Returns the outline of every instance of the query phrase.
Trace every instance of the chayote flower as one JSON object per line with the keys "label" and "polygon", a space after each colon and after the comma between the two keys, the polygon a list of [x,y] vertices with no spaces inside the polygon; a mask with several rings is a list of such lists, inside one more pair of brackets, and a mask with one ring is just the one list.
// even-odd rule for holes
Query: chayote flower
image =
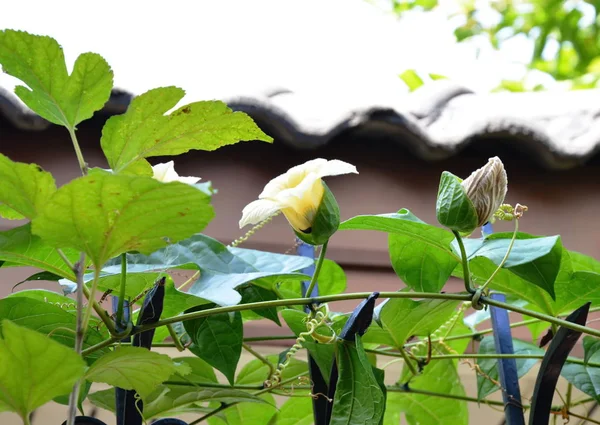
{"label": "chayote flower", "polygon": [[166,163],[160,163],[152,166],[153,174],[153,178],[164,183],[167,183],[175,181],[193,185],[197,183],[201,179],[197,177],[188,176],[188,177],[179,176],[174,167],[174,161],[170,161]]}
{"label": "chayote flower", "polygon": [[502,162],[497,156],[489,159],[487,164],[474,172],[461,183],[465,191],[467,196],[473,204],[477,213],[478,219],[478,227],[482,226],[490,220],[503,203],[507,192],[507,175]]}
{"label": "chayote flower", "polygon": [[[292,168],[285,173],[275,178],[267,184],[257,200],[250,203],[243,210],[239,224],[241,228],[249,224],[258,224],[278,212],[282,212],[292,227],[300,237],[304,234],[311,234],[317,217],[325,198],[331,203],[336,203],[334,208],[337,213],[337,203],[322,180],[323,177],[354,173],[358,174],[355,166],[339,160],[327,160],[318,158]],[[339,213],[336,218],[339,225]],[[338,229],[336,225],[331,233]]]}

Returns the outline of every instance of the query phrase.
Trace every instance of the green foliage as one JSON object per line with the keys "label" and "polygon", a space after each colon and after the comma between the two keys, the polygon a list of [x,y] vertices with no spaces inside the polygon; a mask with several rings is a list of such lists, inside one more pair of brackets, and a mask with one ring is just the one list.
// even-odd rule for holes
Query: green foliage
{"label": "green foliage", "polygon": [[370,425],[379,425],[385,411],[385,398],[364,351],[360,337],[356,335],[356,342],[352,343],[344,341],[339,343],[337,349],[337,360],[339,377],[332,409],[331,425],[357,425],[361,424]]}
{"label": "green foliage", "polygon": [[[481,359],[476,362],[486,376],[480,375],[477,376],[477,386],[478,390],[477,395],[480,400],[501,389],[493,382],[499,382],[498,359]],[[544,354],[544,350],[533,344],[522,341],[517,339],[513,339],[513,344],[514,354],[520,355],[535,354]],[[539,361],[536,359],[516,359],[517,369],[517,374],[520,379],[524,375]],[[478,354],[491,354],[495,353],[494,339],[490,337],[485,337],[480,344]]]}
{"label": "green foliage", "polygon": [[37,332],[17,325],[8,320],[2,320],[2,339],[0,339],[0,388],[0,411],[10,411],[18,413],[25,422],[29,413],[56,397],[70,392],[74,384],[83,374],[85,370],[85,363],[77,354],[70,349]]}
{"label": "green foliage", "polygon": [[35,164],[29,164],[11,161],[9,158],[0,153],[0,217],[11,219],[22,219],[26,218],[31,219],[36,216],[39,211],[44,205],[56,190],[54,179],[50,173],[43,171],[40,167]]}
{"label": "green foliage", "polygon": [[18,86],[15,91],[18,97],[32,110],[50,122],[67,127],[72,130],[82,121],[91,118],[94,112],[101,109],[109,98],[113,83],[113,74],[108,64],[100,55],[93,53],[85,53],[80,55],[75,62],[71,75],[68,74],[62,48],[54,39],[30,34],[21,31],[3,30],[0,34],[0,63],[5,72],[19,79],[29,87]]}
{"label": "green foliage", "polygon": [[578,389],[600,402],[600,340],[587,336],[583,338],[584,356],[584,364],[568,363],[562,367],[561,375]]}
{"label": "green foliage", "polygon": [[[121,347],[104,355],[97,360],[86,373],[85,378],[93,382],[100,382],[128,390],[135,390],[143,399],[153,392],[157,385],[163,382],[176,372],[180,375],[185,375],[191,371],[185,364],[179,365],[175,364],[168,356],[149,351],[145,348],[131,347]],[[153,373],[148,373],[151,369]]]}
{"label": "green foliage", "polygon": [[126,113],[111,117],[103,128],[101,145],[111,168],[116,173],[151,174],[149,165],[145,158],[151,157],[183,154],[193,149],[211,151],[223,146],[236,143],[241,140],[259,140],[271,142],[272,138],[264,134],[246,114],[231,111],[224,103],[215,101],[196,102],[181,107],[169,115],[163,115],[175,106],[185,95],[184,90],[176,87],[164,87],[149,91],[135,98],[131,103]]}
{"label": "green foliage", "polygon": [[40,215],[33,220],[33,232],[55,247],[69,247],[84,251],[99,268],[111,258],[128,251],[137,251],[148,254],[169,244],[186,238],[202,230],[215,215],[209,203],[210,199],[207,195],[191,186],[178,182],[162,183],[149,177],[119,176],[106,173],[95,173],[74,180],[60,188],[52,197]]}
{"label": "green foliage", "polygon": [[[235,372],[241,354],[243,334],[243,328],[241,314],[238,312],[230,314],[223,313],[191,320],[184,322],[184,326],[187,333],[190,337],[193,345],[189,347],[190,351],[223,373],[229,382],[233,384]],[[193,311],[199,311],[201,307],[190,310]]]}
{"label": "green foliage", "polygon": [[[212,150],[244,140],[271,141],[246,114],[231,111],[222,102],[192,102],[167,115],[183,99],[184,91],[174,87],[155,88],[135,98],[126,113],[110,118],[103,128],[101,145],[112,170],[88,169],[77,141],[76,125],[103,107],[112,87],[112,73],[104,60],[93,52],[81,55],[69,77],[61,48],[55,40],[9,30],[0,31],[0,65],[30,88],[16,88],[21,99],[44,118],[68,128],[83,176],[56,188],[53,177],[35,165],[15,162],[0,154],[0,216],[11,219],[28,219],[32,222],[0,233],[0,271],[8,267],[36,267],[24,281],[49,280],[69,288],[78,288],[89,301],[78,305],[76,299],[46,290],[20,290],[0,300],[0,410],[11,410],[22,416],[51,400],[67,404],[74,382],[81,381],[81,393],[73,398],[80,408],[85,398],[110,411],[116,408],[113,388],[87,395],[92,381],[135,391],[143,398],[144,419],[186,414],[207,415],[210,425],[253,423],[307,425],[313,422],[310,397],[292,397],[282,403],[272,395],[325,397],[312,384],[302,348],[312,357],[327,384],[335,384],[331,424],[398,424],[402,414],[411,425],[467,424],[466,395],[456,368],[479,325],[490,317],[485,310],[463,319],[467,306],[454,298],[469,300],[467,292],[458,297],[441,292],[451,276],[463,277],[462,255],[451,231],[426,224],[405,208],[394,214],[356,216],[340,224],[338,204],[328,187],[310,233],[298,236],[315,245],[323,244],[338,230],[369,230],[388,233],[390,263],[405,285],[401,299],[384,292],[367,332],[352,342],[337,339],[351,314],[332,311],[323,299],[301,300],[299,305],[290,305],[290,298],[302,298],[301,283],[311,277],[300,272],[315,263],[313,259],[228,246],[200,233],[213,217],[211,184],[164,183],[155,179],[147,158],[178,155],[193,150]],[[472,286],[477,287],[491,280],[487,288],[509,294],[506,308],[546,314],[545,321],[529,324],[535,337],[557,321],[554,317],[570,312],[587,302],[600,307],[600,262],[564,248],[559,236],[539,237],[519,232],[508,256],[512,233],[501,233],[482,238],[464,238]],[[439,223],[455,232],[472,233],[478,223],[477,213],[457,177],[445,171],[441,179],[436,208]],[[281,325],[279,313],[298,340],[277,355],[257,355],[260,345],[245,348],[258,358],[238,366],[244,342],[244,321],[266,319]],[[562,375],[584,392],[598,400],[598,339],[584,338],[585,360],[566,364]],[[343,268],[325,258],[317,278],[319,294],[340,301],[365,297],[345,294],[347,281]],[[172,359],[161,353],[117,342],[154,327],[154,345],[169,336],[179,339],[176,346],[197,356]],[[498,388],[490,383],[498,376],[491,337],[485,337],[478,352],[492,355],[478,363],[487,378],[479,377],[478,398],[483,400]],[[132,301],[132,323],[119,323],[105,311],[107,300],[98,301],[99,289]],[[385,386],[383,370],[375,366],[404,354],[416,357],[406,363],[397,385]],[[161,321],[133,327],[151,287],[154,308],[162,301]],[[522,356],[544,352],[530,343],[514,340],[515,351]],[[436,8],[436,0],[396,3],[397,8]],[[402,76],[413,89],[427,79],[411,70]],[[538,360],[525,357],[517,360],[519,377],[526,373]],[[169,273],[189,272],[189,280],[177,288]],[[337,383],[329,382],[335,359],[339,371]],[[84,317],[84,335],[76,333],[78,317]],[[560,72],[576,56],[565,53]],[[470,37],[477,29],[464,27],[460,37]],[[285,387],[278,387],[273,372],[277,370]],[[86,264],[78,264],[82,252],[86,255]],[[365,291],[380,290],[376,282]]]}

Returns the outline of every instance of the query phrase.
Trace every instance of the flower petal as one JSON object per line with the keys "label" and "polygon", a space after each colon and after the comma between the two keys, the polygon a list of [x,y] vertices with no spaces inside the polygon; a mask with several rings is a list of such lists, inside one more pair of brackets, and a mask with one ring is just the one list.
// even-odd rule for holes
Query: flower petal
{"label": "flower petal", "polygon": [[280,210],[280,205],[275,201],[263,199],[259,199],[248,204],[242,211],[242,217],[239,223],[239,227],[242,228],[249,224],[258,224]]}
{"label": "flower petal", "polygon": [[318,177],[333,176],[352,173],[359,174],[355,166],[346,162],[339,160],[329,160],[318,169],[317,174],[320,176]]}
{"label": "flower petal", "polygon": [[174,172],[174,161],[170,161],[166,163],[160,163],[152,166],[153,174],[153,178],[157,180],[162,182],[166,182],[166,179],[169,173],[170,172]]}

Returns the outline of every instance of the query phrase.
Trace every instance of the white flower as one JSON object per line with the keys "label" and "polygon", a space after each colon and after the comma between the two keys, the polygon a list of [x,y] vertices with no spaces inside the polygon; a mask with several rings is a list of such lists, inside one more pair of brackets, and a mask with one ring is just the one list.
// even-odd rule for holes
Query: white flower
{"label": "white flower", "polygon": [[170,161],[166,163],[160,163],[152,166],[153,174],[153,178],[164,183],[176,181],[192,185],[197,183],[201,178],[191,176],[185,177],[178,175],[174,168],[174,161]]}
{"label": "white flower", "polygon": [[267,184],[257,200],[247,205],[243,210],[239,224],[241,228],[249,224],[257,224],[279,211],[283,213],[292,227],[296,230],[306,233],[310,231],[317,211],[324,195],[324,187],[321,179],[326,176],[332,176],[353,173],[358,174],[355,166],[339,160],[327,160],[318,158],[292,168],[285,173],[275,178]]}

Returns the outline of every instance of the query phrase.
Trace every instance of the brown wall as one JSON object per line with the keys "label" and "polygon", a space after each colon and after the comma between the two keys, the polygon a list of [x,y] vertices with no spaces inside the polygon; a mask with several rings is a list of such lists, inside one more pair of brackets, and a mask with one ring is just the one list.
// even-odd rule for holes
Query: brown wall
{"label": "brown wall", "polygon": [[[435,223],[435,201],[440,173],[446,169],[464,178],[474,169],[484,164],[489,156],[498,154],[504,160],[509,178],[508,203],[523,203],[530,208],[521,224],[521,231],[544,235],[561,234],[566,247],[600,258],[600,226],[597,219],[600,208],[600,161],[567,171],[549,171],[538,168],[528,154],[519,152],[518,147],[507,147],[500,141],[477,144],[479,150],[469,149],[451,159],[433,163],[424,162],[405,150],[399,149],[394,142],[342,139],[319,151],[297,151],[280,144],[242,143],[212,152],[192,152],[176,159],[176,168],[180,175],[200,175],[204,181],[210,180],[219,191],[213,201],[217,216],[204,232],[227,244],[244,233],[237,225],[243,206],[256,198],[267,181],[292,166],[314,157],[337,158],[355,164],[361,174],[328,178],[327,183],[338,198],[343,219],[359,214],[388,213],[406,207],[428,223]],[[391,269],[387,252],[386,235],[374,232],[339,232],[330,242],[329,257],[341,263],[347,271],[350,290],[396,290],[403,286]],[[54,174],[60,185],[77,176],[79,172],[67,132],[57,127],[41,132],[17,131],[0,121],[0,151],[16,161],[35,162]],[[280,216],[250,239],[244,246],[283,252],[293,246],[294,236],[284,218]],[[107,167],[99,148],[99,123],[82,125],[79,133],[85,157],[91,166]],[[26,276],[27,271],[1,270],[0,296],[5,295],[20,276]],[[500,223],[495,230],[512,230],[512,223]],[[460,284],[452,281],[445,290],[460,291]],[[350,310],[356,302],[338,304],[340,310]],[[3,221],[0,226],[6,228],[15,224]]]}

